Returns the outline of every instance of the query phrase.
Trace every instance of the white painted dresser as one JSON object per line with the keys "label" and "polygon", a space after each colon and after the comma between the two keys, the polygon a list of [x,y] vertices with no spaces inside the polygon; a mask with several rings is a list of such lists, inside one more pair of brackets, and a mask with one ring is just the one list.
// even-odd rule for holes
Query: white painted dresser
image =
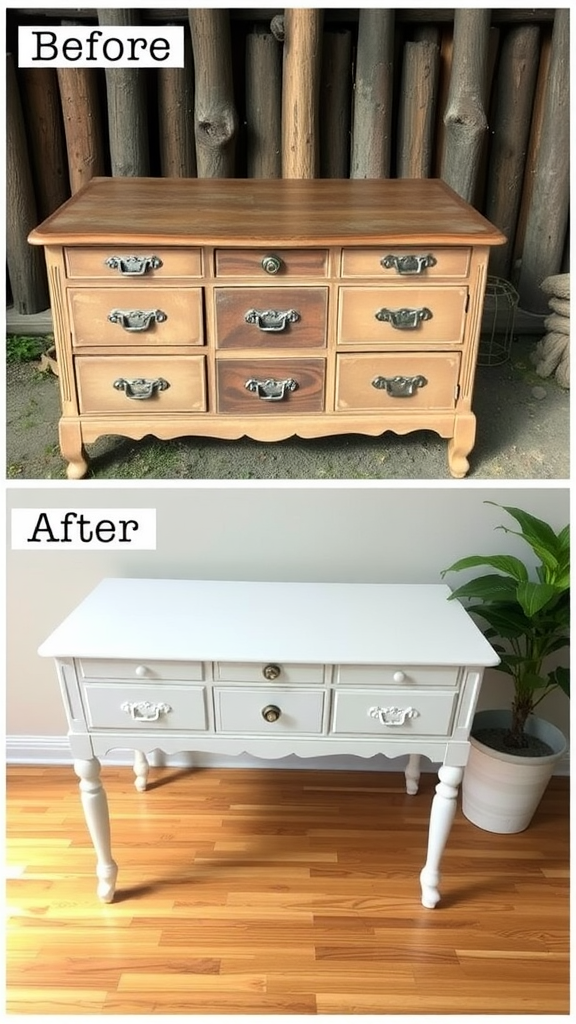
{"label": "white painted dresser", "polygon": [[148,771],[147,754],[154,749],[252,755],[268,758],[346,754],[360,757],[409,755],[405,772],[408,793],[417,793],[420,754],[442,764],[431,810],[427,860],[420,876],[423,906],[432,907],[439,901],[440,862],[455,812],[457,793],[469,752],[469,734],[484,668],[498,663],[498,656],[445,585],[232,582],[148,579],[104,579],[41,646],[39,654],[55,658],[69,726],[69,737],[88,827],[97,855],[98,896],[107,903],[113,900],[117,870],[111,851],[108,803],[100,778],[100,757],[117,748],[135,750],[136,789],[145,790]]}

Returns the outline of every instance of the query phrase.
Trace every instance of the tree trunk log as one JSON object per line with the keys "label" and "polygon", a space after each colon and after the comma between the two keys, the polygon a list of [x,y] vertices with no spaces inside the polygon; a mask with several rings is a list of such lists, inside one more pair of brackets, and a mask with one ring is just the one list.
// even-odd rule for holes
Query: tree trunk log
{"label": "tree trunk log", "polygon": [[282,141],[282,174],[284,178],[317,178],[319,167],[319,99],[322,45],[322,33],[323,11],[319,9],[285,9],[285,30],[283,72]]}
{"label": "tree trunk log", "polygon": [[38,224],[38,217],[31,172],[23,114],[13,55],[7,54],[6,162],[6,248],[8,269],[14,307],[19,314],[28,315],[46,310],[49,304],[45,264],[42,250],[27,243],[27,235]]}
{"label": "tree trunk log", "polygon": [[27,68],[20,71],[21,98],[28,131],[38,217],[42,221],[58,208],[70,195],[70,190],[57,75],[55,69],[39,69]]}
{"label": "tree trunk log", "polygon": [[188,10],[195,69],[195,128],[197,171],[199,177],[235,177],[235,148],[238,126],[238,120],[234,102],[229,14],[227,9],[213,9],[196,8]]}
{"label": "tree trunk log", "polygon": [[320,93],[320,176],[326,178],[346,178],[349,174],[351,98],[351,33],[347,31],[329,31],[324,34],[322,70]]}
{"label": "tree trunk log", "polygon": [[544,102],[542,129],[531,204],[528,214],[518,289],[522,308],[535,313],[545,313],[548,309],[547,299],[539,287],[545,278],[558,273],[561,268],[568,221],[570,184],[569,161],[570,132],[569,109],[570,76],[569,71],[569,9],[556,9],[552,41],[550,65]]}
{"label": "tree trunk log", "polygon": [[386,178],[390,176],[394,37],[394,13],[393,9],[361,8],[359,14],[358,42],[353,117],[351,167],[350,177],[355,178]]}
{"label": "tree trunk log", "polygon": [[[108,114],[108,122],[111,169],[113,176],[148,176],[150,172],[146,80],[142,69],[105,68]],[[98,24],[105,26],[128,26],[141,24],[141,18],[136,10],[115,9],[98,9]]]}
{"label": "tree trunk log", "polygon": [[431,177],[439,64],[439,49],[437,45],[425,42],[409,43],[405,45],[399,112],[397,165],[396,172],[398,178],[424,178]]}
{"label": "tree trunk log", "polygon": [[271,31],[254,30],[247,35],[246,44],[246,108],[247,130],[247,177],[258,178],[280,178],[282,171],[281,148],[282,72],[282,48]]}
{"label": "tree trunk log", "polygon": [[485,212],[488,219],[501,229],[507,237],[507,244],[493,248],[490,257],[490,273],[511,280],[513,246],[520,206],[539,57],[539,27],[532,25],[520,25],[509,30],[503,42],[495,88],[496,99],[492,127],[492,148],[488,168]]}
{"label": "tree trunk log", "polygon": [[482,147],[488,127],[485,109],[486,75],[491,11],[482,9],[456,8],[454,16],[454,44],[451,77],[447,105],[444,115],[445,134],[442,167],[442,178],[468,202],[473,202],[475,193]]}
{"label": "tree trunk log", "polygon": [[[68,170],[71,192],[75,193],[93,177],[104,175],[106,166],[104,141],[98,89],[98,71],[86,68],[57,68],[57,74],[64,124],[68,164]],[[76,22],[64,20],[62,26],[75,26]]]}
{"label": "tree trunk log", "polygon": [[158,68],[157,76],[159,131],[160,168],[163,177],[196,177],[196,157],[194,137],[194,77],[192,51],[190,39],[186,33],[185,40],[185,68]]}

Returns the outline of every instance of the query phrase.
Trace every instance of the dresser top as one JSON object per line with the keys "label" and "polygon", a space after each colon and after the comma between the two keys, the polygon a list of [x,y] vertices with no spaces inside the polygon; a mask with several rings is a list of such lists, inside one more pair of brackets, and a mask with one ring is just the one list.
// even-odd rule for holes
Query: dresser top
{"label": "dresser top", "polygon": [[137,244],[154,239],[155,244],[288,245],[405,244],[470,244],[497,245],[505,241],[503,234],[439,179],[226,179],[114,177],[93,179],[31,233],[28,240],[34,244]]}
{"label": "dresser top", "polygon": [[97,657],[148,660],[288,662],[358,664],[449,665],[489,666],[500,660],[459,601],[447,601],[451,591],[446,585],[363,584],[203,581],[148,579],[104,579],[38,649],[43,657]]}

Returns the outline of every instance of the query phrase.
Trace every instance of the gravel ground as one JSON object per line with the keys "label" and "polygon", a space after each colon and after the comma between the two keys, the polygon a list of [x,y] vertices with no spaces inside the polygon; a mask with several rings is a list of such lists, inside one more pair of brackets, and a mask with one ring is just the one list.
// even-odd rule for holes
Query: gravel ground
{"label": "gravel ground", "polygon": [[[294,438],[268,445],[245,438],[234,442],[193,437],[161,442],[151,437],[138,441],[108,436],[88,447],[93,479],[450,479],[447,467],[446,441],[429,431],[420,431],[400,437],[389,432],[377,438],[349,435],[312,440]],[[569,479],[569,392],[559,387],[552,379],[542,380],[532,371],[529,355],[536,343],[533,335],[515,341],[510,360],[499,366],[477,368],[474,408],[478,419],[476,445],[470,457],[470,479]],[[57,379],[51,373],[40,373],[35,363],[12,363],[7,367],[7,475],[9,479],[65,479],[65,465],[59,453],[57,431],[59,408]]]}

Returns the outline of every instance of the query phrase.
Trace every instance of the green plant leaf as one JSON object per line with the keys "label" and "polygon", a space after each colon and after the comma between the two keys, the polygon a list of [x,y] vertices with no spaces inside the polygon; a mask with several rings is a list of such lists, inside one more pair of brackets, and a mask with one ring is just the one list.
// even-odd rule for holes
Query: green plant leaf
{"label": "green plant leaf", "polygon": [[517,581],[509,577],[496,574],[489,574],[470,581],[457,588],[451,595],[451,599],[472,598],[491,603],[496,602],[498,603],[512,601],[516,598]]}
{"label": "green plant leaf", "polygon": [[560,687],[567,697],[570,697],[570,671],[567,667],[561,666],[557,666],[550,674],[550,682],[554,685]]}
{"label": "green plant leaf", "polygon": [[558,596],[558,589],[552,584],[526,581],[518,585],[517,592],[517,598],[524,612],[530,619],[536,615],[554,598]]}
{"label": "green plant leaf", "polygon": [[533,551],[551,573],[557,572],[559,557],[563,550],[563,545],[558,536],[549,524],[522,510],[514,507],[502,506],[494,502],[488,502],[504,510],[516,520],[521,528],[519,532],[502,525],[497,528],[522,538],[531,547]]}
{"label": "green plant leaf", "polygon": [[470,556],[460,559],[447,569],[443,570],[441,574],[443,578],[449,572],[455,572],[470,568],[481,566],[486,566],[496,569],[520,582],[528,579],[528,572],[526,567],[522,561],[514,556],[506,555],[487,555],[483,556]]}

